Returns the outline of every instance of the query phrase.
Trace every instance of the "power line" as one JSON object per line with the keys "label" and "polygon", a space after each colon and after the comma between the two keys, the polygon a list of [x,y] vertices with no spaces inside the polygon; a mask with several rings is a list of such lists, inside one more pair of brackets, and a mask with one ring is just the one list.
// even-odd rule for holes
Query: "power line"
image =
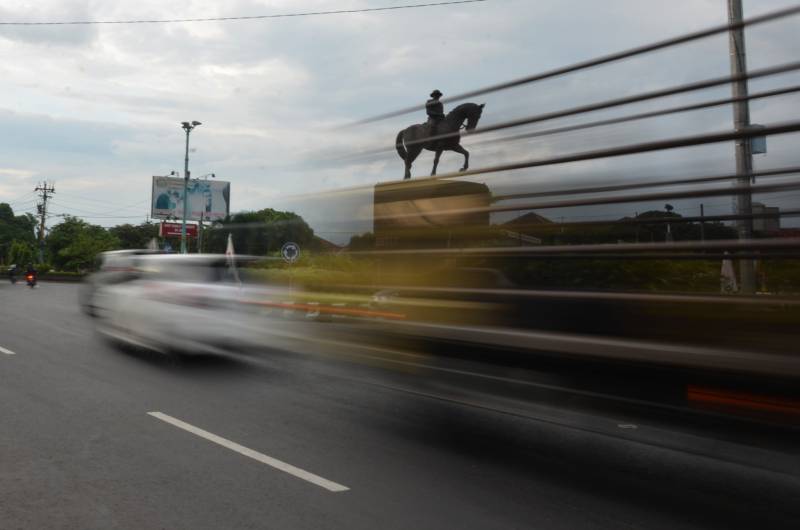
{"label": "power line", "polygon": [[63,217],[67,216],[72,217],[79,217],[83,219],[141,219],[146,216],[146,214],[134,215],[121,216],[107,215],[75,215],[67,213],[61,213],[52,215],[58,217]]}
{"label": "power line", "polygon": [[64,204],[60,202],[57,204],[62,207],[85,212],[94,214],[103,215],[108,215],[125,210],[129,210],[134,208],[138,208],[144,203],[149,203],[150,201],[146,199],[141,199],[133,203],[123,206],[118,206],[111,210],[103,211],[99,212],[95,210],[88,210],[83,208],[83,205],[76,207]]}
{"label": "power line", "polygon": [[11,203],[6,203],[15,210],[24,210],[25,208],[29,208],[36,204],[37,199],[32,197],[28,200],[19,202]]}
{"label": "power line", "polygon": [[109,215],[115,212],[132,208],[137,207],[143,203],[150,202],[145,199],[141,199],[133,203],[125,206],[121,206],[117,207],[112,210],[105,211],[99,212],[95,210],[90,210],[83,208],[83,205],[77,207],[65,204],[61,202],[52,202],[60,207],[81,212],[92,214],[105,215]]}
{"label": "power line", "polygon": [[[73,200],[77,200],[82,201],[102,204],[106,206],[121,207],[121,203],[116,203],[110,202],[105,199],[97,199],[76,194],[66,193],[62,192],[59,193]],[[142,200],[138,202],[148,202],[147,198]]]}
{"label": "power line", "polygon": [[446,6],[484,2],[490,0],[452,0],[446,1],[368,8],[338,10],[318,11],[261,15],[219,17],[197,18],[167,19],[112,20],[101,20],[97,21],[87,20],[63,21],[0,21],[0,26],[44,26],[67,25],[99,25],[122,24],[145,24],[199,22],[255,20],[268,19],[351,14],[390,11],[419,8]]}
{"label": "power line", "polygon": [[10,200],[5,200],[0,202],[4,202],[12,206],[15,204],[31,201],[30,197],[36,193],[35,191],[30,191],[22,195]]}
{"label": "power line", "polygon": [[80,207],[76,207],[64,204],[60,202],[51,201],[52,204],[59,207],[64,208],[75,211],[80,212],[91,214],[100,213],[95,211],[87,210]]}

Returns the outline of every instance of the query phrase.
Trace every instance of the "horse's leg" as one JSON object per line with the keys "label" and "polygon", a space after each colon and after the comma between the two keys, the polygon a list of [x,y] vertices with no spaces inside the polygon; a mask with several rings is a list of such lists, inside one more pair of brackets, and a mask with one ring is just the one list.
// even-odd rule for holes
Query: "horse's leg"
{"label": "horse's leg", "polygon": [[435,176],[437,171],[437,169],[442,152],[441,148],[440,150],[436,150],[435,155],[433,167],[431,174],[431,176]]}
{"label": "horse's leg", "polygon": [[462,172],[467,171],[469,167],[469,152],[460,145],[456,145],[452,150],[463,155],[464,155],[464,166],[459,170]]}
{"label": "horse's leg", "polygon": [[411,178],[411,174],[410,170],[414,161],[419,155],[421,153],[422,149],[421,145],[413,145],[408,148],[408,151],[405,160],[405,171],[404,180]]}

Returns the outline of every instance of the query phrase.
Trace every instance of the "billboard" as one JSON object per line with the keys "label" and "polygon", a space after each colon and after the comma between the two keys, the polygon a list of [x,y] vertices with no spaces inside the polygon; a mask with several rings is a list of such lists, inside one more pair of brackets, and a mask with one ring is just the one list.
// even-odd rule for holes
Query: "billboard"
{"label": "billboard", "polygon": [[[190,179],[188,184],[187,199],[189,206],[187,213],[187,220],[199,221],[200,220],[211,221],[225,218],[230,212],[230,182],[208,180]],[[183,219],[183,195],[184,179],[176,177],[153,176],[152,191],[151,216],[155,218],[168,218]]]}

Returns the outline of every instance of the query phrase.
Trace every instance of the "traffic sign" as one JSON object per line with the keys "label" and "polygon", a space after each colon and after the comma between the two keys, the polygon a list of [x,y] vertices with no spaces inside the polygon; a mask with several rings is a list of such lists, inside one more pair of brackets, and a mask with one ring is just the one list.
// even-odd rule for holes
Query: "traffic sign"
{"label": "traffic sign", "polygon": [[284,260],[288,263],[294,263],[300,256],[300,248],[296,243],[292,242],[287,242],[282,246],[281,250],[281,254]]}

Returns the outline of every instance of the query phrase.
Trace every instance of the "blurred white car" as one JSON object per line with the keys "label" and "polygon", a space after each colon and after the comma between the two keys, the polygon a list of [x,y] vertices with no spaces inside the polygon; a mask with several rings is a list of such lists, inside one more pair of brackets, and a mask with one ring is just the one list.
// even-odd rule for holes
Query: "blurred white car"
{"label": "blurred white car", "polygon": [[125,282],[136,278],[136,268],[140,256],[155,255],[163,252],[140,249],[134,250],[123,250],[103,252],[98,255],[96,265],[97,271],[87,276],[79,289],[79,304],[84,313],[95,317],[94,297],[99,287]]}
{"label": "blurred white car", "polygon": [[[100,332],[116,340],[164,352],[197,353],[213,353],[228,352],[257,344],[261,339],[265,316],[254,301],[267,297],[265,289],[245,286],[239,281],[238,274],[224,255],[141,254],[128,257],[123,271],[109,272],[104,279],[102,273],[94,282],[89,302]],[[240,264],[249,258],[236,257]]]}

